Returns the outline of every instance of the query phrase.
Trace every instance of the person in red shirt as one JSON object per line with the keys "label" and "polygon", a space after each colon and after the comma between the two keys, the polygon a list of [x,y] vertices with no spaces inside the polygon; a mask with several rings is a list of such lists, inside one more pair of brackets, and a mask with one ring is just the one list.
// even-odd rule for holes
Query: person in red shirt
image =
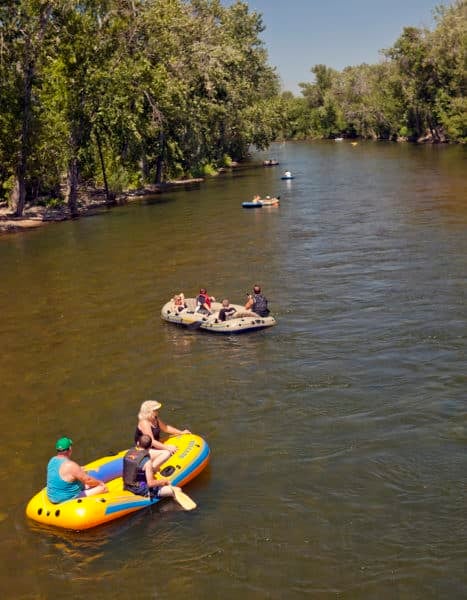
{"label": "person in red shirt", "polygon": [[211,314],[211,302],[216,300],[215,298],[208,295],[206,288],[201,288],[196,300],[197,304],[195,312],[201,312],[205,313],[209,315]]}

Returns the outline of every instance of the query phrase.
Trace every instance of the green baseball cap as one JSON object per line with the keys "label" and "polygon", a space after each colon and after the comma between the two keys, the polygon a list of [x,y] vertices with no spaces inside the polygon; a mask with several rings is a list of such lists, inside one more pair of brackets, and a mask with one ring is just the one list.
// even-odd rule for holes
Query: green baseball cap
{"label": "green baseball cap", "polygon": [[73,442],[70,438],[66,437],[59,438],[56,444],[56,450],[59,451],[65,451],[69,449],[72,446]]}

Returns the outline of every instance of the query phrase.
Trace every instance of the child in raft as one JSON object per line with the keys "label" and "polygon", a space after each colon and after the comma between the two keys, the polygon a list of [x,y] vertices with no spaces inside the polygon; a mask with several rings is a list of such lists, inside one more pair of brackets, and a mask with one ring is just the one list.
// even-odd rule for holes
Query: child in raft
{"label": "child in raft", "polygon": [[185,302],[185,298],[183,292],[180,292],[180,293],[174,296],[173,301],[175,308],[176,311],[180,312],[186,308],[187,306]]}

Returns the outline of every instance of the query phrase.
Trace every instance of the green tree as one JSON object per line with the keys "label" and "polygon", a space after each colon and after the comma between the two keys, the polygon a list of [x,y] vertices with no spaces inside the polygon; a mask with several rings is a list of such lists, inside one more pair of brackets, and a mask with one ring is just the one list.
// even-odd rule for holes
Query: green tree
{"label": "green tree", "polygon": [[[6,134],[1,144],[6,161],[6,170],[12,180],[10,202],[14,206],[16,216],[22,216],[25,204],[29,162],[36,142],[36,134],[35,130],[38,126],[36,115],[38,108],[34,103],[34,88],[36,80],[39,75],[41,58],[44,52],[44,42],[53,6],[53,2],[37,0],[21,0],[17,2],[9,0],[0,7],[0,18],[2,42],[1,80],[3,124],[2,133]],[[6,152],[5,145],[7,139],[11,149]],[[11,69],[12,63],[17,68]]]}
{"label": "green tree", "polygon": [[465,81],[467,2],[458,0],[452,7],[439,7],[435,12],[437,24],[434,31],[409,27],[405,28],[402,34],[393,47],[386,51],[386,55],[396,62],[402,82],[400,89],[401,97],[407,107],[406,126],[415,139],[425,136],[428,132],[434,141],[443,141],[450,132],[457,138],[465,136],[465,116],[462,120],[462,113],[465,108]]}

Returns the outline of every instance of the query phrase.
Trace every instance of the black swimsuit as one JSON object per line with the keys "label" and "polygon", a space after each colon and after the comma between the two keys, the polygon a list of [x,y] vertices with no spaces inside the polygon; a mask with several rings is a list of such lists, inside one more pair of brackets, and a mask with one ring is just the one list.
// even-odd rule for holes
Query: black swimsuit
{"label": "black swimsuit", "polygon": [[[160,436],[161,430],[160,428],[158,419],[156,419],[156,423],[153,425],[151,425],[151,429],[153,437],[156,441],[160,441]],[[137,425],[134,436],[135,445],[139,442],[139,438],[143,435],[143,433]]]}

